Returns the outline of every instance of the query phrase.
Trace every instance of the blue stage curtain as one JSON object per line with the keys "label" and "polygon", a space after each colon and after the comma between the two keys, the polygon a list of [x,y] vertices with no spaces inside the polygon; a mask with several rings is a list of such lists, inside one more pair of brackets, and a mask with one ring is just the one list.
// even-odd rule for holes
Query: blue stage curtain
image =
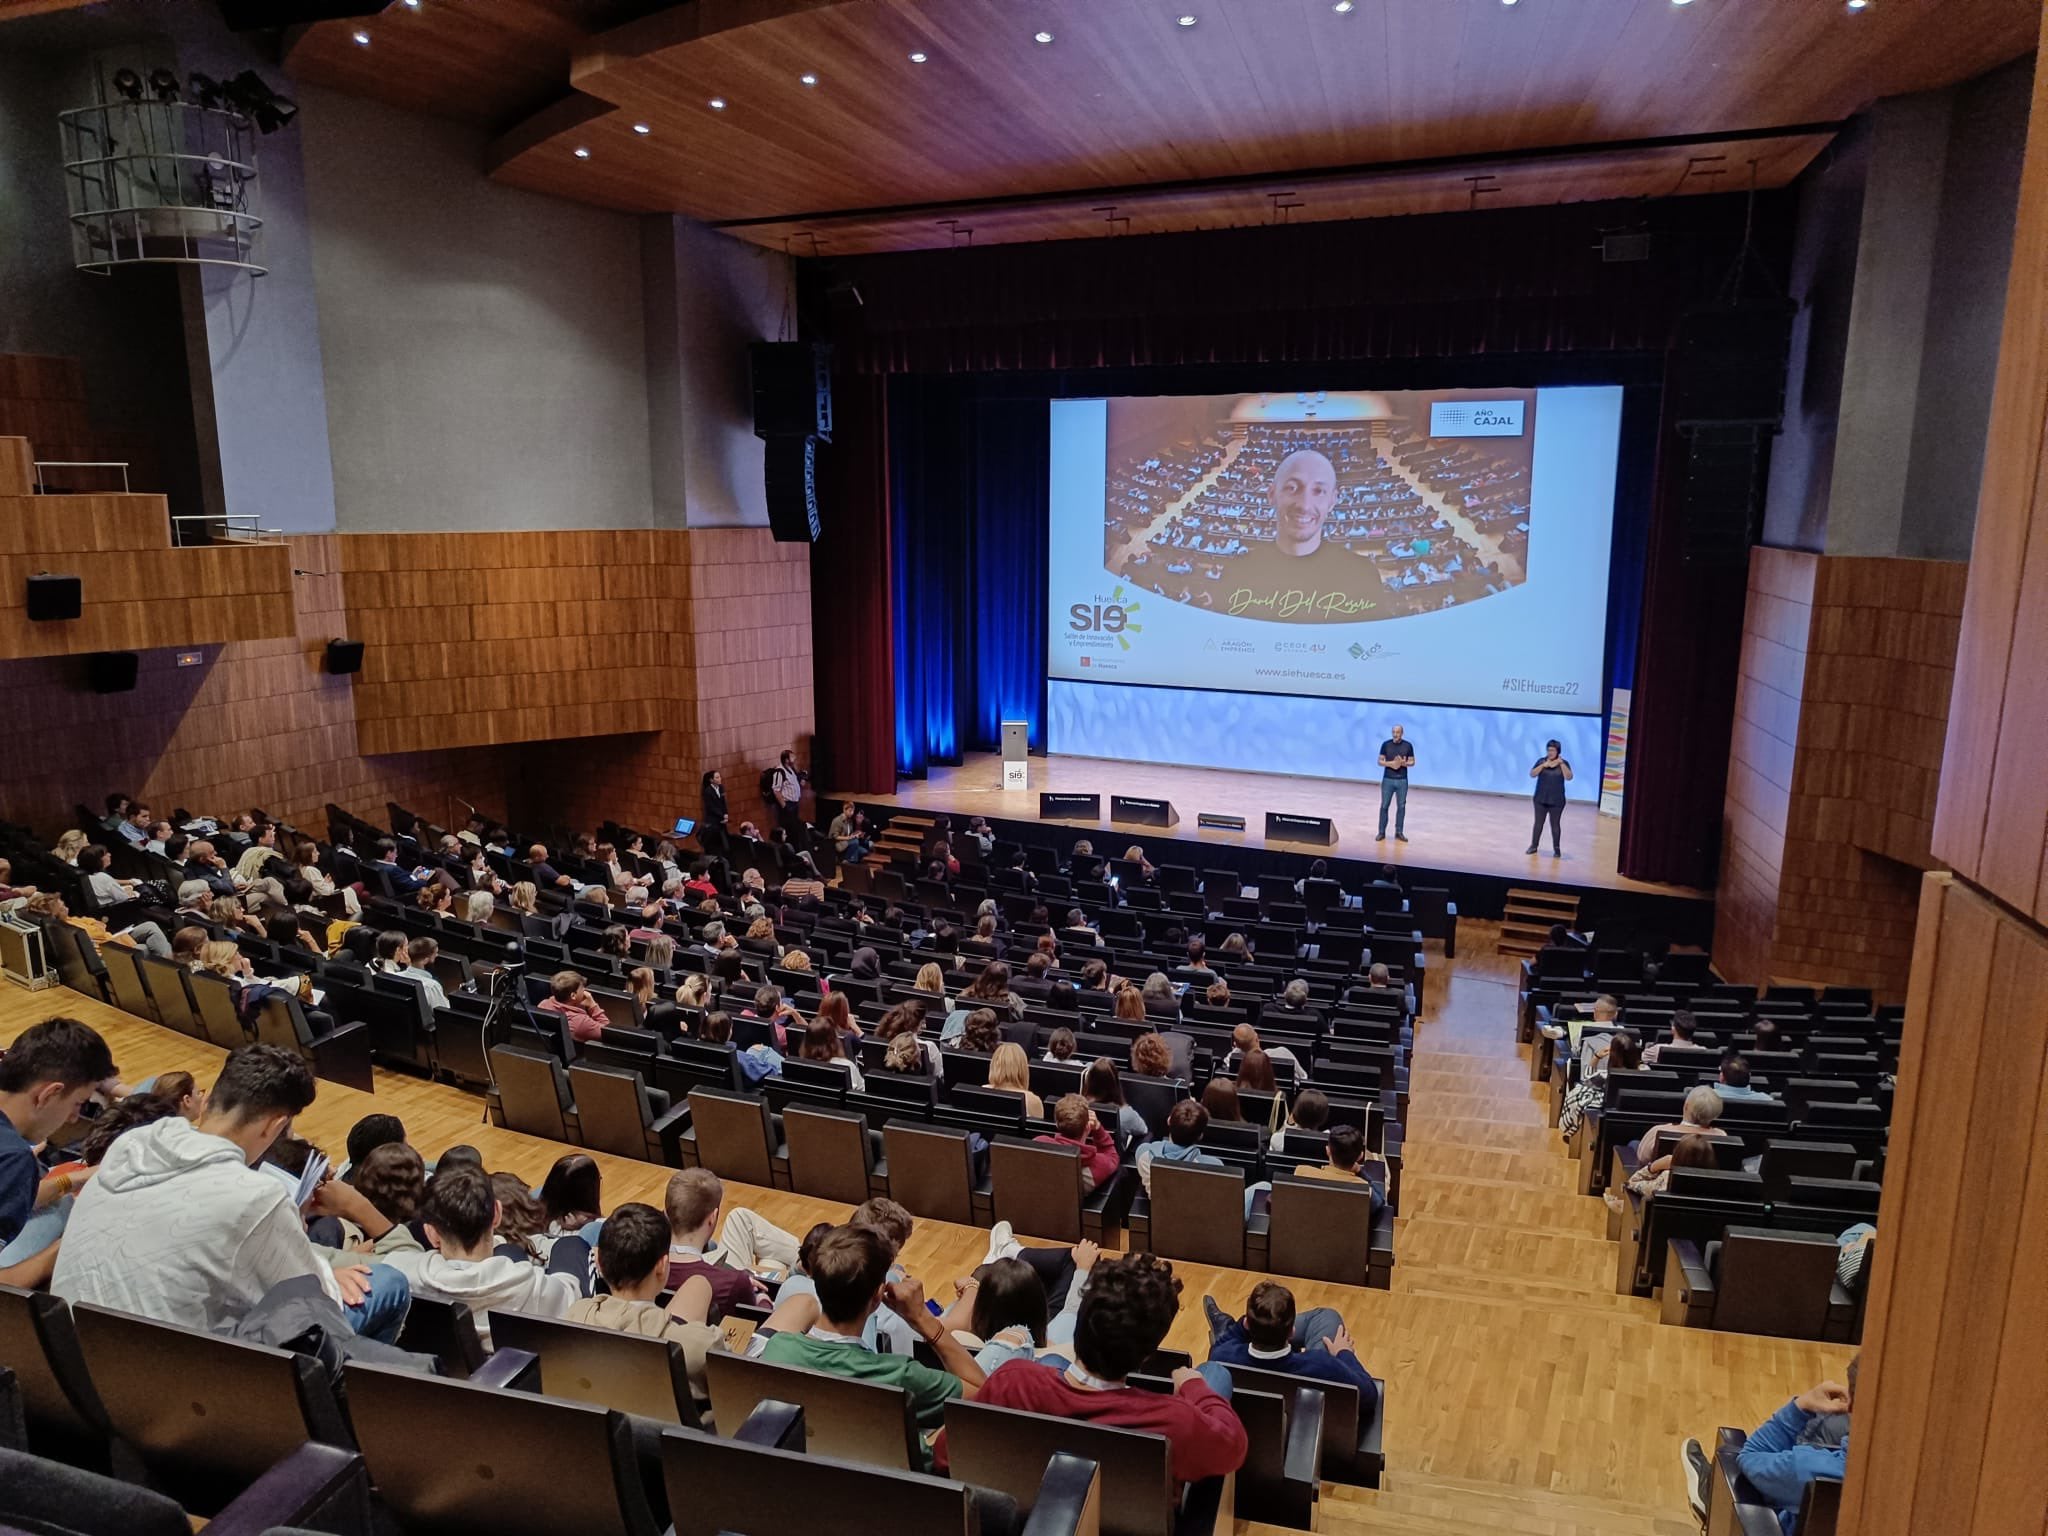
{"label": "blue stage curtain", "polygon": [[971,381],[905,376],[890,381],[889,441],[896,771],[921,778],[932,764],[958,764],[966,752],[996,749],[1004,718],[1027,719],[1033,748],[1043,747],[1049,405],[1045,399],[981,398]]}

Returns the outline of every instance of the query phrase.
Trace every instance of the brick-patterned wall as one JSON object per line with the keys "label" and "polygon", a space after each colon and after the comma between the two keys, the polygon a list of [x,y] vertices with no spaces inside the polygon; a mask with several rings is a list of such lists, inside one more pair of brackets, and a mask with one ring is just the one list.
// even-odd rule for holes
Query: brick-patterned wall
{"label": "brick-patterned wall", "polygon": [[1716,958],[1735,979],[1867,985],[1889,998],[1903,997],[1909,970],[1921,872],[1935,866],[1931,837],[1967,568],[1959,562],[1833,557],[1759,548],[1754,552],[1726,813],[1728,861],[1718,898]]}
{"label": "brick-patterned wall", "polygon": [[1759,547],[1752,552],[1726,796],[1714,949],[1724,974],[1744,978],[1769,972],[1779,902],[1788,817],[1790,813],[1818,556],[1806,552]]}

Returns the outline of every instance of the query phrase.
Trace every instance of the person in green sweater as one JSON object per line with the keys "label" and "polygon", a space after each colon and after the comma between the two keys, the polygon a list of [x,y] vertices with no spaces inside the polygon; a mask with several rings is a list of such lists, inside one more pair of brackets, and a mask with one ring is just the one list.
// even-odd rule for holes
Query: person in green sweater
{"label": "person in green sweater", "polygon": [[[760,1354],[766,1362],[832,1372],[854,1379],[902,1387],[909,1391],[914,1419],[922,1432],[942,1428],[945,1403],[957,1398],[975,1396],[985,1377],[969,1351],[927,1310],[922,1283],[913,1277],[893,1282],[887,1279],[893,1256],[885,1237],[868,1226],[839,1226],[818,1240],[808,1264],[816,1294],[793,1296],[779,1305],[761,1331],[772,1332]],[[902,1318],[935,1350],[946,1369],[938,1371],[906,1355],[878,1354],[862,1341],[869,1316],[885,1306]]]}

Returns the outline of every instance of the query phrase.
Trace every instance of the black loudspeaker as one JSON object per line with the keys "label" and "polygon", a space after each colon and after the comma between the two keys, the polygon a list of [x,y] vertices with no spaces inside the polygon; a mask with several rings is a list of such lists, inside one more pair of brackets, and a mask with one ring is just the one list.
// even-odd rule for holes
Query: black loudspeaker
{"label": "black loudspeaker", "polygon": [[136,686],[140,656],[134,652],[90,653],[87,658],[87,679],[92,691],[99,694],[110,694],[132,691]]}
{"label": "black loudspeaker", "polygon": [[755,434],[766,439],[816,437],[829,441],[832,433],[832,407],[830,381],[831,347],[821,344],[795,342],[757,342],[749,346]]}
{"label": "black loudspeaker", "polygon": [[77,576],[41,574],[27,577],[26,608],[28,619],[38,622],[79,619],[82,609],[82,583]]}
{"label": "black loudspeaker", "polygon": [[1704,425],[1753,425],[1775,430],[1781,421],[1794,308],[1787,304],[1696,311],[1682,317],[1674,344],[1670,375],[1672,418],[1681,431]]}
{"label": "black loudspeaker", "polygon": [[1330,818],[1284,813],[1267,812],[1265,816],[1265,834],[1268,842],[1283,841],[1310,843],[1322,846],[1334,846],[1337,841],[1337,833],[1334,823]]}
{"label": "black loudspeaker", "polygon": [[1689,564],[1747,566],[1751,544],[1761,518],[1767,489],[1770,431],[1762,426],[1743,424],[1699,426],[1683,434],[1686,450],[1681,497],[1684,560]]}
{"label": "black loudspeaker", "polygon": [[361,668],[365,647],[364,642],[336,639],[328,642],[325,652],[325,671],[331,675],[350,675],[358,673]]}
{"label": "black loudspeaker", "polygon": [[769,438],[765,448],[764,470],[766,497],[772,535],[778,542],[815,542],[822,530],[816,492],[816,438],[812,437]]}
{"label": "black loudspeaker", "polygon": [[1113,823],[1125,823],[1163,827],[1171,827],[1177,823],[1178,815],[1170,801],[1152,798],[1112,795],[1110,819]]}

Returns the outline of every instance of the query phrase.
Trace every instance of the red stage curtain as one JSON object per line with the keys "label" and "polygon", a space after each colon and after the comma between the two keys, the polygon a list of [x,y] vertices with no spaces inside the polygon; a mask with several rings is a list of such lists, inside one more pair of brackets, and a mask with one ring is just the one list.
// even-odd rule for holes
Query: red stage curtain
{"label": "red stage curtain", "polygon": [[823,530],[812,555],[815,734],[812,771],[821,787],[873,795],[889,795],[895,788],[894,695],[886,380],[842,374],[834,380],[835,439],[819,451]]}

